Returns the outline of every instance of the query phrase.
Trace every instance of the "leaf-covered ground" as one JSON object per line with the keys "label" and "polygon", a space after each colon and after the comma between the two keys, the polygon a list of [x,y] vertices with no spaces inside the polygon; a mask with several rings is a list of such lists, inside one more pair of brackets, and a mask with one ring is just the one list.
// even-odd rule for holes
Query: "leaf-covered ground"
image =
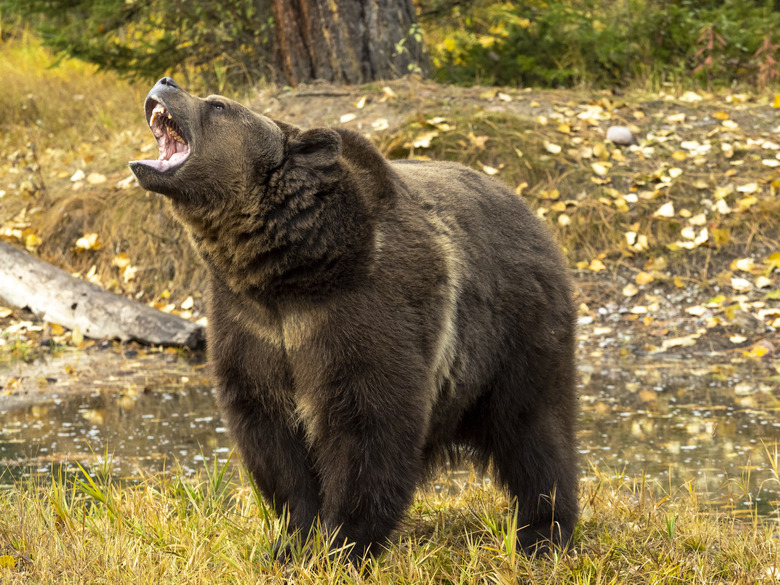
{"label": "leaf-covered ground", "polygon": [[[265,90],[245,100],[255,111],[302,126],[343,125],[367,134],[390,158],[411,157],[457,160],[502,180],[528,201],[557,233],[570,259],[577,285],[582,353],[595,359],[616,353],[710,356],[756,360],[766,365],[766,376],[756,383],[756,391],[778,383],[777,331],[780,326],[780,140],[776,98],[735,93],[662,95],[517,90],[444,86],[412,79],[355,88],[314,85],[291,90]],[[203,319],[203,270],[195,260],[181,231],[170,219],[160,198],[140,190],[126,167],[126,160],[154,153],[155,145],[140,114],[146,88],[126,86],[124,96],[113,87],[105,91],[117,98],[95,104],[99,115],[90,123],[99,130],[75,139],[71,133],[16,128],[26,142],[14,141],[14,128],[6,133],[0,165],[0,236],[105,287],[194,319]],[[33,351],[41,335],[57,344],[74,344],[74,334],[55,325],[29,322],[18,313],[0,309],[1,343],[19,353],[29,337]],[[635,144],[616,145],[605,137],[611,125],[631,130]],[[82,95],[62,104],[62,117],[81,110]],[[42,96],[30,95],[28,101],[36,104]],[[86,343],[75,331],[75,345]]]}

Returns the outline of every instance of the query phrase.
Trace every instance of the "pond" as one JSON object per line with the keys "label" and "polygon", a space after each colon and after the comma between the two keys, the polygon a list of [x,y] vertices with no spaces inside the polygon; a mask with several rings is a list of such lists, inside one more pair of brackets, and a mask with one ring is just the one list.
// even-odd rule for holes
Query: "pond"
{"label": "pond", "polygon": [[[592,466],[631,477],[644,477],[671,495],[691,481],[699,495],[714,505],[728,507],[735,515],[774,512],[780,489],[773,467],[780,438],[779,403],[766,365],[752,360],[660,359],[656,356],[611,358],[580,359],[582,417],[579,432],[583,478],[592,475]],[[76,461],[91,463],[112,456],[115,475],[127,479],[141,478],[144,473],[176,469],[192,475],[204,466],[203,460],[226,460],[233,446],[215,405],[213,388],[204,364],[171,351],[154,351],[118,346],[64,354],[27,364],[2,365],[0,381],[0,483],[9,483],[27,474],[47,474],[57,469],[74,470]],[[447,477],[457,486],[469,472],[455,469]]]}

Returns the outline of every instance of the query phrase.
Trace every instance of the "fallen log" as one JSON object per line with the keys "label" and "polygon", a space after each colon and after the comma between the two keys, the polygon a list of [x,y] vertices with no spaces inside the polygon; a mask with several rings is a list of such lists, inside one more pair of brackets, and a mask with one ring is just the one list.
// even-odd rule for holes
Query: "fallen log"
{"label": "fallen log", "polygon": [[0,298],[6,304],[20,308],[27,308],[44,321],[55,323],[72,330],[78,328],[82,334],[94,339],[105,339],[116,338],[123,341],[133,340],[148,344],[196,347],[204,342],[204,332],[202,326],[108,291],[94,284],[75,277],[68,273],[4,242],[0,242]]}

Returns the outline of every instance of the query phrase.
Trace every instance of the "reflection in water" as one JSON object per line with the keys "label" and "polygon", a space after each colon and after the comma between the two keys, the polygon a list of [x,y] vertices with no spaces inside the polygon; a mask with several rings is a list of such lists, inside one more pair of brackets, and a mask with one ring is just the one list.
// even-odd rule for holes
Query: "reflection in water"
{"label": "reflection in water", "polygon": [[[772,473],[766,449],[772,450],[780,438],[780,424],[776,415],[778,407],[767,370],[759,364],[695,365],[647,358],[608,366],[584,364],[582,368],[580,444],[585,475],[591,464],[636,478],[644,474],[672,493],[689,481],[699,493],[728,506],[769,513],[780,489]],[[60,464],[102,459],[106,452],[113,454],[114,470],[119,477],[136,478],[144,471],[158,471],[179,466],[188,474],[203,466],[201,458],[226,460],[232,446],[216,408],[213,390],[201,364],[194,367],[173,353],[117,353],[104,349],[86,358],[67,355],[12,371],[0,371],[0,386],[17,388],[18,392],[0,392],[0,465],[7,469],[0,482],[9,482],[25,472],[47,473]],[[455,484],[468,479],[467,471],[453,471],[450,477]]]}

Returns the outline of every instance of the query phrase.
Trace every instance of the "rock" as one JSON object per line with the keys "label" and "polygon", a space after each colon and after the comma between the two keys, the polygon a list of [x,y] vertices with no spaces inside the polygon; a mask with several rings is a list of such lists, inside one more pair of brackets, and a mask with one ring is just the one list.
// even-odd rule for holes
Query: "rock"
{"label": "rock", "polygon": [[624,126],[612,126],[607,130],[606,139],[618,145],[627,145],[636,144],[636,139],[630,129]]}

